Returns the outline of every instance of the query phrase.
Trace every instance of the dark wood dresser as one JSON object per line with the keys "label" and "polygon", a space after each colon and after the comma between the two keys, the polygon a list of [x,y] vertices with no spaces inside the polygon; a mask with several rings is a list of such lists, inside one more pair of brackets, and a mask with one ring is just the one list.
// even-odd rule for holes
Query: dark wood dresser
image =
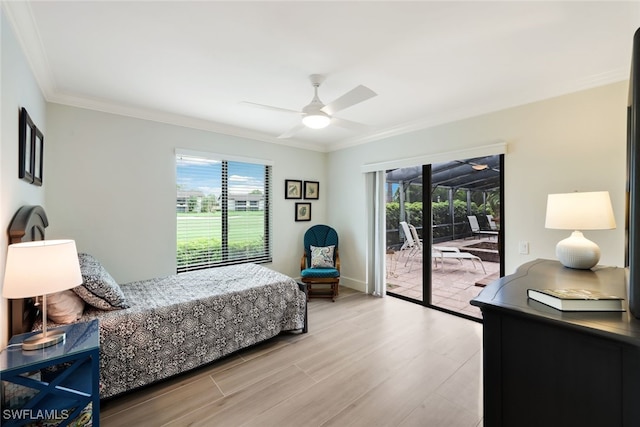
{"label": "dark wood dresser", "polygon": [[592,270],[576,270],[563,267],[558,261],[536,260],[523,265],[512,275],[499,279],[488,286],[470,304],[480,307],[483,313],[484,427],[507,426],[546,426],[640,426],[640,322],[628,312],[562,312],[527,298],[527,288],[569,288],[594,289],[626,298],[625,269],[613,267],[596,267]]}

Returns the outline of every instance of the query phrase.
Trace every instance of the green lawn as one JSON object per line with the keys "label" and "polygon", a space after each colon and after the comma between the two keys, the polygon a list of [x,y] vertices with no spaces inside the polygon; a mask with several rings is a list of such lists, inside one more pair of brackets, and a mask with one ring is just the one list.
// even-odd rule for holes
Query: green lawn
{"label": "green lawn", "polygon": [[178,213],[177,218],[177,263],[178,271],[188,266],[201,265],[208,265],[230,259],[249,259],[253,257],[260,257],[265,255],[264,223],[265,223],[264,212],[260,211],[251,211],[247,212],[231,212],[228,218],[228,246],[224,256],[222,250],[222,222],[220,213],[210,214],[188,214]]}
{"label": "green lawn", "polygon": [[[177,239],[178,243],[183,243],[195,239],[199,239],[204,238],[221,240],[221,215],[219,212],[214,214],[209,213],[205,214],[191,214],[179,213],[177,216]],[[258,236],[264,236],[264,211],[250,211],[248,212],[232,212],[229,216],[229,242],[238,242],[246,239],[246,236],[252,236],[254,240]]]}

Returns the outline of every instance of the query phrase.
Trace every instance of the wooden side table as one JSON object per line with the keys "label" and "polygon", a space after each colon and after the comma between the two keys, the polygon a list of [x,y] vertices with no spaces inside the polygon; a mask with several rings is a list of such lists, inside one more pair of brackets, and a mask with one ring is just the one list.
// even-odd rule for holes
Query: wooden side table
{"label": "wooden side table", "polygon": [[3,390],[3,403],[0,418],[2,426],[17,426],[54,419],[58,421],[60,426],[66,426],[77,418],[92,403],[92,426],[99,426],[99,336],[98,319],[90,322],[67,325],[62,327],[66,332],[66,340],[56,345],[37,350],[25,351],[19,344],[34,333],[21,334],[12,337],[7,348],[0,353],[0,374]]}

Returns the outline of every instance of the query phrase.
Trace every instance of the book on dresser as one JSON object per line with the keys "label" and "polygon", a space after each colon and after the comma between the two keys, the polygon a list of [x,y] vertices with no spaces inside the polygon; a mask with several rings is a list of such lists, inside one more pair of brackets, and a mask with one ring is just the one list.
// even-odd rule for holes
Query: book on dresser
{"label": "book on dresser", "polygon": [[529,298],[562,311],[624,311],[622,302],[623,298],[593,290],[579,289],[528,289],[527,294]]}

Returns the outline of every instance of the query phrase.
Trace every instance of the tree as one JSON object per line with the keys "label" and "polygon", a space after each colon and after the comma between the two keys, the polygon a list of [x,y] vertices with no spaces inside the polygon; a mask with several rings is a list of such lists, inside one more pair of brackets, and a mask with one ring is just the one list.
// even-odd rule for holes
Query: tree
{"label": "tree", "polygon": [[194,212],[195,209],[197,205],[197,197],[193,196],[190,196],[187,202],[187,212]]}

